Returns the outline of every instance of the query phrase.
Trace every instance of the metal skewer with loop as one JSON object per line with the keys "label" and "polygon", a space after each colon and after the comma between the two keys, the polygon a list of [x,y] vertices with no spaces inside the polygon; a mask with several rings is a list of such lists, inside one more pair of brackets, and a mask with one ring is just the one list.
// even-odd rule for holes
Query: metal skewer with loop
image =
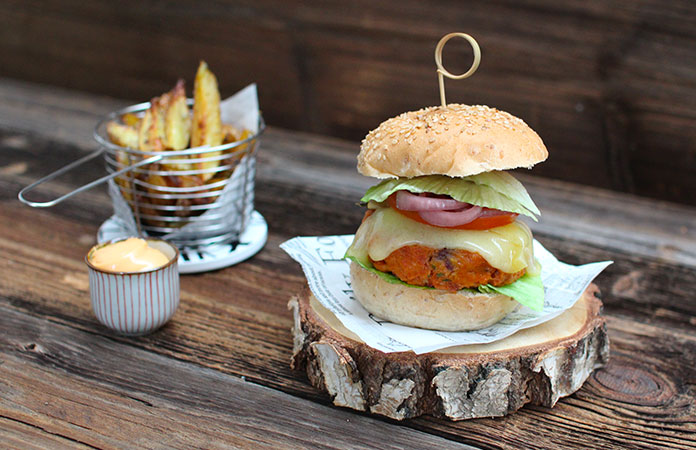
{"label": "metal skewer with loop", "polygon": [[[457,32],[445,35],[438,43],[435,50],[435,60],[437,68],[441,103],[443,107],[447,105],[445,94],[444,79],[445,76],[451,79],[459,80],[467,78],[475,73],[479,66],[481,58],[481,54],[479,45],[473,37],[465,33]],[[446,43],[454,37],[460,37],[465,39],[472,45],[474,56],[474,60],[468,71],[459,75],[454,75],[445,69],[442,63],[442,51]]]}

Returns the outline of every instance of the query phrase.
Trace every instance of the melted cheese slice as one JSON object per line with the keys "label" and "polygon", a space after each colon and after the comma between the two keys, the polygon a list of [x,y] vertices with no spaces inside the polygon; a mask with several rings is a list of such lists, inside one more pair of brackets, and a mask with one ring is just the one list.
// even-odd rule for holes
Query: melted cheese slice
{"label": "melted cheese slice", "polygon": [[364,221],[357,231],[353,243],[346,253],[364,263],[369,264],[368,257],[374,261],[382,260],[399,248],[410,245],[419,245],[439,249],[460,249],[480,254],[491,266],[507,273],[514,273],[526,268],[530,276],[539,272],[533,255],[532,236],[530,229],[524,223],[516,221],[507,225],[486,230],[461,230],[441,228],[420,223],[407,218],[390,208],[377,208],[373,214]]}

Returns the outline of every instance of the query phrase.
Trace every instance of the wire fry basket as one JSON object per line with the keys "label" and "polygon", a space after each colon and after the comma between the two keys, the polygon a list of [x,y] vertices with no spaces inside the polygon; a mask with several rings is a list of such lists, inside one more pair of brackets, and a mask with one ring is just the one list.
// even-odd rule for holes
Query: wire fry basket
{"label": "wire fry basket", "polygon": [[[142,151],[116,145],[108,138],[106,128],[110,121],[120,121],[124,114],[142,115],[151,106],[148,101],[110,113],[97,124],[93,135],[100,147],[93,152],[36,181],[20,191],[17,198],[31,207],[51,207],[79,193],[108,181],[115,214],[121,227],[128,235],[151,236],[170,241],[181,249],[195,249],[199,254],[204,247],[211,249],[216,245],[230,244],[233,253],[241,236],[255,214],[262,229],[255,238],[253,253],[245,252],[245,257],[215,255],[220,262],[224,259],[238,261],[256,252],[265,241],[265,220],[253,210],[256,154],[260,136],[265,131],[265,123],[259,113],[257,133],[241,131],[242,135],[236,141],[213,147],[207,146],[175,151]],[[74,169],[101,155],[104,159],[107,175],[95,180],[53,200],[39,202],[27,199],[26,195],[40,185]],[[188,99],[190,106],[194,100]]]}
{"label": "wire fry basket", "polygon": [[125,114],[142,115],[151,105],[146,102],[108,114],[95,128],[94,136],[103,152],[106,170],[109,175],[109,194],[112,198],[115,214],[131,232],[159,237],[171,241],[180,248],[231,243],[237,241],[249,222],[253,210],[255,167],[255,155],[265,124],[260,115],[257,133],[242,137],[237,141],[213,147],[204,147],[175,151],[142,151],[119,146],[109,140],[106,129],[108,122],[120,119]]}

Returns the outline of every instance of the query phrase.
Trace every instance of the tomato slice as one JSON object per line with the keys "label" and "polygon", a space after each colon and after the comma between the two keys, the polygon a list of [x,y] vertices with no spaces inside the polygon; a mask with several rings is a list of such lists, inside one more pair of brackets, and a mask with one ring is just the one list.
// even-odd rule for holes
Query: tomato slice
{"label": "tomato slice", "polygon": [[[444,228],[466,230],[484,230],[506,225],[514,222],[518,215],[517,213],[507,212],[501,212],[499,214],[481,217],[478,218],[466,224],[452,227],[440,227]],[[423,220],[417,211],[407,211],[401,210],[396,207],[396,195],[393,194],[388,197],[387,201],[390,206],[404,216],[417,222],[432,226],[435,226]]]}
{"label": "tomato slice", "polygon": [[367,209],[365,213],[361,222],[361,223],[363,222],[374,213],[375,210],[371,209]]}

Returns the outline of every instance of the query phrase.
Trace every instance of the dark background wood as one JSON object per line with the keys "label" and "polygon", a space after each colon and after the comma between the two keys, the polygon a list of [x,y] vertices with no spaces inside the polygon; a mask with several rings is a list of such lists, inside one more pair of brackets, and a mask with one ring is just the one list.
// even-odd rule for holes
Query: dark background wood
{"label": "dark background wood", "polygon": [[[552,153],[549,161],[534,170],[540,175],[695,205],[696,201],[696,3],[682,0],[600,1],[430,1],[413,0],[304,2],[263,0],[201,2],[190,0],[147,1],[7,0],[0,2],[0,75],[63,86],[140,102],[171,88],[178,77],[187,78],[189,90],[198,59],[205,58],[218,75],[224,96],[255,80],[259,84],[262,107],[269,124],[357,140],[383,120],[400,112],[439,102],[432,54],[437,40],[449,31],[466,31],[478,38],[483,51],[482,65],[473,79],[447,82],[449,101],[490,104],[520,116],[539,132]],[[465,43],[452,41],[445,49],[445,66],[455,74],[467,68],[472,54]]]}

